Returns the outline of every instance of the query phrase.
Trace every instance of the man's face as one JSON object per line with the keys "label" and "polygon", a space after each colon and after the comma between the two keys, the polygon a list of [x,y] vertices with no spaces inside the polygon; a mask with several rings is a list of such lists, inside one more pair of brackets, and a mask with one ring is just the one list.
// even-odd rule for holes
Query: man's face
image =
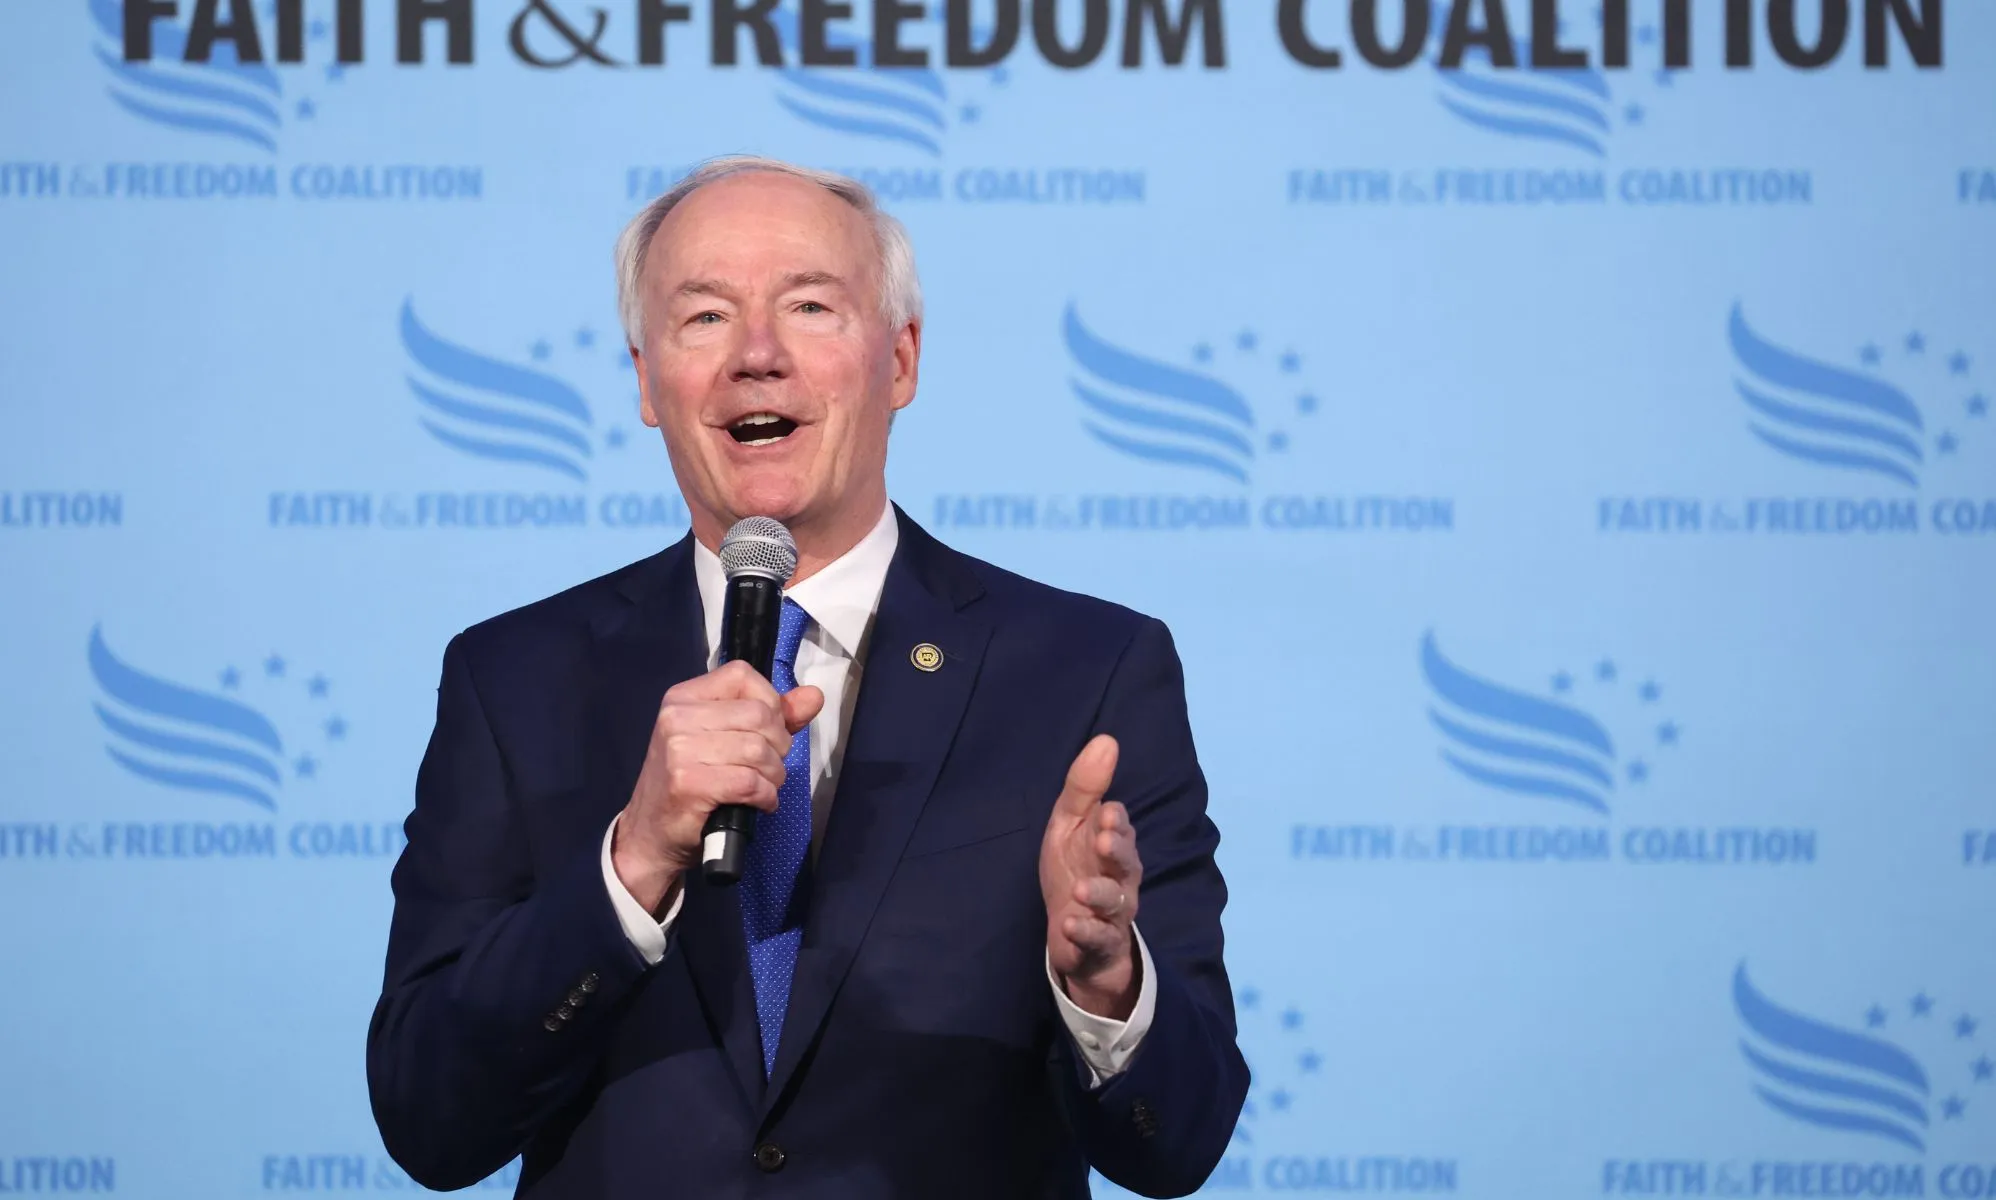
{"label": "man's face", "polygon": [[806,180],[769,172],[750,172],[721,179],[696,190],[670,212],[650,243],[643,280],[644,344],[636,348],[644,422],[662,430],[677,480],[692,512],[695,533],[710,545],[741,516],[764,515],[784,522],[800,539],[863,535],[885,504],[884,467],[890,415],[913,400],[920,343],[919,324],[890,329],[882,312],[879,252],[867,220],[842,199]]}

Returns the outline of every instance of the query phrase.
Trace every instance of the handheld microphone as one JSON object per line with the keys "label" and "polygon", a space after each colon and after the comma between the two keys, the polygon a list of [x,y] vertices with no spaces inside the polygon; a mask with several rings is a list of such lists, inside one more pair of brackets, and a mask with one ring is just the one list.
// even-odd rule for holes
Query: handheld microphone
{"label": "handheld microphone", "polygon": [[[720,544],[719,555],[726,578],[721,639],[723,661],[745,661],[767,680],[772,674],[782,603],[782,588],[796,570],[798,552],[792,535],[779,521],[766,517],[745,517],[732,526]],[[741,878],[748,847],[754,836],[756,810],[746,805],[720,805],[712,811],[702,829],[702,865],[704,878],[711,884],[734,884]]]}

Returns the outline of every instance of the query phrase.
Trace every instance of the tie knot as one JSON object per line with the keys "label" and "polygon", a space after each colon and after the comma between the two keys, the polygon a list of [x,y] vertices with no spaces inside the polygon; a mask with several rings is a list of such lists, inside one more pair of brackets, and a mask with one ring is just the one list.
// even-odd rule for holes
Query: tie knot
{"label": "tie knot", "polygon": [[779,621],[779,627],[774,655],[775,661],[794,670],[795,661],[804,632],[811,619],[808,613],[793,600],[786,596],[782,602]]}

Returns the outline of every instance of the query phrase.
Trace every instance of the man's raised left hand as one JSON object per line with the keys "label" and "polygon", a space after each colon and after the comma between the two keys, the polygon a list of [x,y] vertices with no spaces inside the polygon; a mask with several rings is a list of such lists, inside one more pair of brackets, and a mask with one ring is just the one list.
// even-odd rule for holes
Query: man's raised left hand
{"label": "man's raised left hand", "polygon": [[1047,942],[1049,959],[1069,998],[1084,1011],[1106,1018],[1126,1021],[1134,1010],[1141,982],[1133,928],[1142,874],[1134,830],[1124,804],[1103,801],[1117,765],[1118,745],[1114,738],[1105,734],[1090,739],[1073,762],[1044,834],[1038,871],[1048,919]]}

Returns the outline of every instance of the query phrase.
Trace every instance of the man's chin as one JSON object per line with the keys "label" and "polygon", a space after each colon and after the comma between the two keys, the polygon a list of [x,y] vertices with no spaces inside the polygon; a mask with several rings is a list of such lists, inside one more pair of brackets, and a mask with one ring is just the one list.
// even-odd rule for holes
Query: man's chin
{"label": "man's chin", "polygon": [[805,489],[795,480],[771,481],[743,480],[728,490],[730,501],[727,507],[735,514],[735,519],[751,516],[769,517],[789,526],[808,520],[812,506]]}

